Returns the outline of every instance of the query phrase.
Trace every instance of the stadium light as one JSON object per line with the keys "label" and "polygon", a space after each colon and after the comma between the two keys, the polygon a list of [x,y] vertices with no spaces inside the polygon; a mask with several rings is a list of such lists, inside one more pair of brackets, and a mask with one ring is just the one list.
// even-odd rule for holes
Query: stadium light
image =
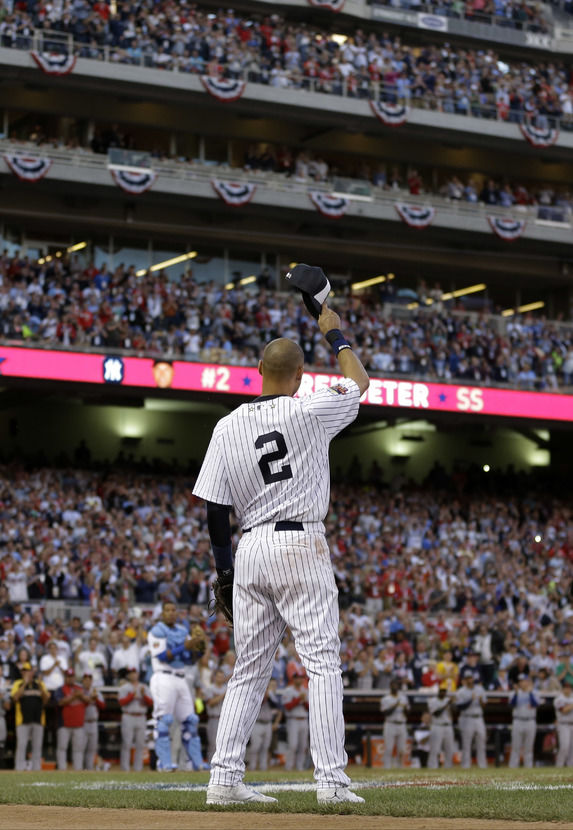
{"label": "stadium light", "polygon": [[358,290],[372,286],[378,284],[385,282],[388,278],[384,275],[380,275],[360,282],[354,283],[351,286],[352,290]]}
{"label": "stadium light", "polygon": [[[486,284],[480,283],[482,284],[477,284],[442,294],[441,301],[447,301],[454,298],[457,298],[471,294],[481,292],[487,288]],[[417,308],[420,304],[416,301],[406,305],[409,310]],[[431,298],[425,298],[425,305],[432,305],[435,301]]]}
{"label": "stadium light", "polygon": [[464,296],[482,291],[486,289],[487,285],[482,283],[449,292],[443,294],[441,298],[443,300],[447,300]]}
{"label": "stadium light", "polygon": [[491,469],[489,464],[484,464],[482,469],[483,469],[484,472],[488,473],[490,470]]}
{"label": "stadium light", "polygon": [[536,543],[540,543],[542,540],[542,539],[541,535],[537,534],[536,536],[535,534],[534,540]]}
{"label": "stadium light", "polygon": [[84,241],[84,242],[77,243],[67,248],[67,253],[71,253],[76,252],[82,250],[86,248],[88,243]]}
{"label": "stadium light", "polygon": [[[517,308],[517,313],[523,313],[544,308],[545,304],[542,300],[522,305]],[[510,308],[502,311],[501,314],[503,317],[507,317],[512,316],[516,313],[515,309]]]}
{"label": "stadium light", "polygon": [[257,279],[255,275],[251,275],[249,276],[244,278],[239,281],[240,286],[241,285],[247,285],[257,281],[255,280]]}
{"label": "stadium light", "polygon": [[196,251],[192,251],[185,254],[163,261],[152,266],[148,269],[141,269],[135,273],[139,277],[146,274],[148,270],[154,272],[186,261],[197,257],[198,253]]}

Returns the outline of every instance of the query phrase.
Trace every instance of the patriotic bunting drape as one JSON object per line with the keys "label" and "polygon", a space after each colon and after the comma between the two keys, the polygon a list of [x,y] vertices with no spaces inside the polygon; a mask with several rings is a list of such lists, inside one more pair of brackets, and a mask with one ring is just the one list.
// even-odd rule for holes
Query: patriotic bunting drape
{"label": "patriotic bunting drape", "polygon": [[526,225],[526,221],[513,218],[503,218],[495,216],[487,216],[491,228],[496,235],[505,241],[513,241],[517,239],[522,235]]}
{"label": "patriotic bunting drape", "polygon": [[319,212],[325,216],[334,219],[338,219],[345,215],[348,209],[350,202],[348,198],[336,196],[322,191],[309,191],[309,197]]}
{"label": "patriotic bunting drape", "polygon": [[408,115],[408,111],[407,106],[391,104],[387,102],[378,102],[370,99],[369,103],[373,113],[384,125],[394,127],[403,125],[407,121]]}
{"label": "patriotic bunting drape", "polygon": [[28,182],[36,182],[43,178],[48,172],[53,162],[49,158],[41,157],[35,157],[17,154],[4,154],[4,160],[11,170],[20,180]]}
{"label": "patriotic bunting drape", "polygon": [[207,92],[218,100],[224,102],[231,102],[239,99],[244,93],[246,86],[246,82],[234,79],[221,79],[208,76],[201,76],[201,81]]}
{"label": "patriotic bunting drape", "polygon": [[248,182],[234,182],[215,179],[211,181],[213,189],[226,204],[232,206],[242,206],[250,202],[254,195],[256,189],[256,185]]}
{"label": "patriotic bunting drape", "polygon": [[402,220],[410,227],[418,229],[423,229],[428,227],[433,221],[436,212],[434,207],[428,206],[420,206],[403,203],[396,203],[395,208]]}
{"label": "patriotic bunting drape", "polygon": [[135,172],[123,170],[110,169],[110,172],[116,184],[124,191],[132,195],[138,195],[144,193],[152,187],[157,177],[157,173],[151,170],[147,172]]}
{"label": "patriotic bunting drape", "polygon": [[522,134],[531,145],[537,148],[546,148],[555,144],[559,136],[559,129],[550,127],[539,127],[534,125],[528,120],[519,125]]}
{"label": "patriotic bunting drape", "polygon": [[314,7],[326,9],[337,13],[341,11],[345,3],[345,0],[308,0],[309,4]]}
{"label": "patriotic bunting drape", "polygon": [[76,56],[68,54],[32,51],[31,56],[38,66],[45,74],[63,76],[72,72],[76,64]]}

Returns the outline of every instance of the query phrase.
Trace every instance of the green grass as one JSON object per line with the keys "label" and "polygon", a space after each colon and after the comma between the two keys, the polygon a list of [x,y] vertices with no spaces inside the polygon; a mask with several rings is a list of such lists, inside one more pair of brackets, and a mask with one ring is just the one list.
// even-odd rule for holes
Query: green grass
{"label": "green grass", "polygon": [[[367,799],[364,806],[330,809],[334,812],[368,815],[504,819],[510,820],[571,822],[573,818],[573,777],[570,769],[541,768],[530,770],[491,769],[485,770],[420,770],[388,771],[353,767],[350,771],[355,782],[371,786],[357,790]],[[0,803],[46,805],[200,811],[206,810],[204,790],[140,789],[121,789],[122,785],[206,786],[207,773],[122,773],[113,771],[102,773],[2,773],[0,777]],[[280,804],[273,806],[216,808],[223,810],[312,813],[328,812],[330,808],[318,807],[314,791],[281,791],[276,793]],[[312,785],[311,773],[272,772],[247,775],[247,782],[267,783],[271,793],[273,784],[295,783]],[[96,783],[113,783],[118,789],[88,789]],[[440,786],[445,782],[452,782],[450,787]]]}

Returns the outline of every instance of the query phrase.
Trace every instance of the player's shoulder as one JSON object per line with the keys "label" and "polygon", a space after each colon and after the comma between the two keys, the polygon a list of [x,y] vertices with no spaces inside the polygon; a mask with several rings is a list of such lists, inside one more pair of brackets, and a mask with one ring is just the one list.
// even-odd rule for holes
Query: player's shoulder
{"label": "player's shoulder", "polygon": [[150,630],[151,635],[158,637],[164,637],[167,632],[167,627],[163,621],[159,621],[154,624]]}

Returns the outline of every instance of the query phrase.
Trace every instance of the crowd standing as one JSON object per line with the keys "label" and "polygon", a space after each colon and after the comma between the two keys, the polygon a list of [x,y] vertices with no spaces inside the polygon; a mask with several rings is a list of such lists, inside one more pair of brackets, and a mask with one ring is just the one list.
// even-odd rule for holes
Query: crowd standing
{"label": "crowd standing", "polygon": [[[458,712],[464,764],[475,740],[478,763],[482,763],[485,728],[463,705],[470,700],[480,715],[479,692],[508,692],[516,719],[525,718],[518,749],[527,764],[531,759],[531,737],[538,702],[552,692],[560,736],[558,763],[571,763],[573,716],[573,518],[568,501],[547,486],[512,471],[489,480],[486,492],[467,471],[448,475],[437,465],[422,487],[397,479],[386,487],[376,464],[365,474],[355,466],[334,487],[326,524],[340,596],[343,681],[347,689],[381,690],[388,744],[404,755],[405,692],[435,692],[444,702],[433,715],[427,738],[430,766],[443,753],[445,763],[451,763],[451,715]],[[75,768],[93,768],[103,688],[115,685],[122,711],[123,767],[128,768],[132,746],[136,770],[141,767],[144,714],[149,714],[152,649],[149,632],[164,619],[165,602],[177,602],[177,623],[185,633],[200,624],[206,633],[207,649],[202,657],[180,665],[207,730],[202,751],[209,761],[217,717],[234,661],[232,632],[206,609],[214,574],[203,507],[192,495],[194,474],[169,475],[72,469],[27,469],[15,465],[3,468],[0,489],[0,655],[3,705],[15,708],[19,769],[26,765],[25,745],[32,741],[31,764],[37,768],[44,727],[57,733],[58,761],[63,769],[70,741]],[[290,767],[305,768],[308,763],[305,674],[288,635],[276,654],[271,683],[248,756],[254,764],[277,762],[279,728],[290,736],[283,761]],[[50,617],[44,601],[57,599],[90,607],[89,619]],[[170,749],[175,760],[182,740]]]}
{"label": "crowd standing", "polygon": [[[112,270],[105,264],[83,266],[67,255],[34,261],[18,254],[10,256],[5,252],[0,258],[0,335],[6,341],[60,345],[70,347],[122,348],[138,354],[244,366],[257,365],[264,342],[277,337],[289,337],[301,343],[307,367],[336,372],[332,356],[312,325],[311,318],[294,295],[283,296],[269,288],[273,278],[267,267],[258,276],[258,290],[251,292],[236,282],[231,290],[216,282],[198,283],[189,269],[178,281],[170,280],[164,271],[136,277],[135,267],[121,264]],[[486,313],[455,314],[456,304],[442,301],[443,290],[438,283],[431,287],[421,280],[416,291],[403,291],[391,280],[377,293],[364,296],[341,294],[332,301],[361,360],[371,374],[392,374],[430,379],[461,380],[468,385],[491,383],[533,390],[553,390],[573,383],[573,329],[541,317],[518,315],[502,320]],[[402,293],[419,307],[408,316],[387,314],[386,303],[403,303]]]}
{"label": "crowd standing", "polygon": [[[410,46],[395,34],[370,32],[360,27],[350,35],[341,36],[309,24],[286,19],[277,14],[243,16],[231,9],[214,11],[168,0],[160,3],[123,1],[114,11],[105,0],[76,0],[73,5],[32,2],[24,4],[3,0],[0,6],[0,42],[3,47],[31,49],[33,29],[72,34],[78,56],[101,60],[104,49],[108,49],[110,61],[219,77],[239,78],[280,88],[289,88],[365,98],[379,96],[390,103],[410,104],[460,114],[520,122],[525,116],[534,116],[540,126],[562,117],[567,125],[572,115],[569,72],[564,64],[555,61],[541,62],[536,66],[523,62],[504,62],[493,49],[470,49],[449,43],[430,46]],[[45,49],[62,49],[62,41],[46,35]],[[528,4],[521,3],[517,11],[527,14]]]}

